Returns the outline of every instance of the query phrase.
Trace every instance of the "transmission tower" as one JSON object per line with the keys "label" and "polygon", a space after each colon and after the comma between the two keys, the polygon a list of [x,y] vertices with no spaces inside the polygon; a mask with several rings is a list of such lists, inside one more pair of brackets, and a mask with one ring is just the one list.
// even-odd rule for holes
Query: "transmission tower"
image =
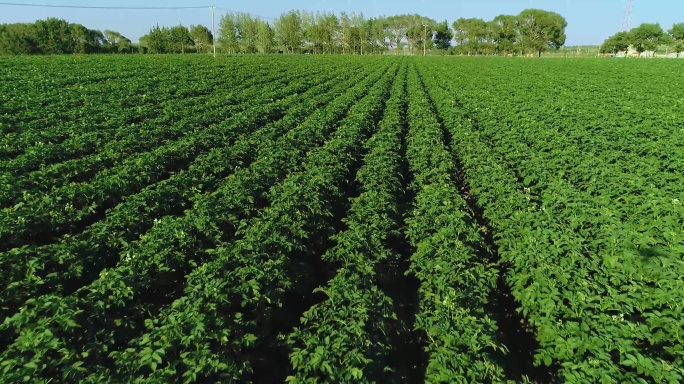
{"label": "transmission tower", "polygon": [[631,29],[632,19],[632,15],[634,3],[634,0],[627,0],[623,22],[622,29],[623,32],[627,32]]}

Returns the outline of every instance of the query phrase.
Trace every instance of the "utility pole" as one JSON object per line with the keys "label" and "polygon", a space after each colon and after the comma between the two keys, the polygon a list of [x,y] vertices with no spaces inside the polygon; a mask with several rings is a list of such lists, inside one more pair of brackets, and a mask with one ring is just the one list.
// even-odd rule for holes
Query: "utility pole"
{"label": "utility pole", "polygon": [[213,53],[214,59],[216,56],[216,40],[215,21],[215,6],[211,6],[212,24],[212,37]]}
{"label": "utility pole", "polygon": [[426,56],[427,37],[427,24],[423,24],[424,28],[424,38],[423,42],[424,48],[424,56]]}

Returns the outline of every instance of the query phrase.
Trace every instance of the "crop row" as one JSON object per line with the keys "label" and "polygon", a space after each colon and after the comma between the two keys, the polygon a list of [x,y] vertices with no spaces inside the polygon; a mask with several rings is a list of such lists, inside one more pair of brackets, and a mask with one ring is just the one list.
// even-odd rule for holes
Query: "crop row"
{"label": "crop row", "polygon": [[[202,295],[204,283],[227,284],[217,279],[231,269],[210,267],[229,261],[221,259],[230,256],[231,241],[230,228],[260,212],[261,192],[296,168],[296,163],[311,147],[324,140],[349,110],[350,117],[362,115],[360,106],[352,107],[368,90],[380,73],[356,83],[331,104],[318,110],[295,129],[262,148],[248,168],[239,169],[225,180],[216,191],[195,202],[195,208],[179,218],[161,218],[151,230],[121,252],[121,260],[115,268],[102,271],[99,280],[67,297],[42,296],[34,303],[30,303],[8,323],[19,332],[19,337],[3,356],[9,365],[20,367],[29,362],[28,372],[39,373],[48,378],[57,368],[64,378],[85,378],[99,368],[118,367],[115,371],[130,378],[149,374],[156,355],[145,355],[146,348],[137,349],[140,343],[151,343],[161,337],[172,345],[178,344],[179,348],[192,333],[172,333],[175,328],[186,324],[200,330],[206,326],[202,321],[204,314],[193,310],[200,308],[208,310],[224,302],[199,300],[188,295]],[[194,373],[193,367],[185,364],[176,368],[183,371],[178,374],[194,375],[211,368],[215,361],[185,358],[189,352],[211,354],[212,350],[188,349],[185,353],[170,347],[168,354],[180,353],[175,360],[168,356],[169,365],[155,372],[166,375],[181,362],[191,362],[201,370]],[[36,341],[33,335],[37,329],[51,330],[51,335]],[[132,365],[127,362],[129,358],[141,354],[148,356]],[[61,351],[60,360],[49,359],[55,348]],[[365,105],[382,97],[372,90],[373,98],[358,105]],[[226,228],[225,235],[223,231],[205,234],[207,228]],[[210,324],[223,319],[214,315],[204,319]],[[27,342],[38,343],[43,347],[28,349]],[[239,289],[244,284],[228,284],[226,288]],[[381,76],[386,82],[392,79],[391,72]],[[225,364],[217,364],[212,369],[226,370]],[[294,159],[295,167],[288,167],[289,159]],[[208,217],[203,207],[212,208]],[[46,309],[52,313],[48,318],[44,317]],[[214,241],[220,247],[212,249]],[[235,342],[250,342],[249,338]],[[222,213],[213,213],[221,207]],[[171,341],[169,337],[183,338]],[[247,364],[243,358],[239,364]],[[213,278],[210,274],[220,274]]]}
{"label": "crop row", "polygon": [[288,131],[290,127],[296,126],[311,109],[322,107],[328,103],[334,95],[359,80],[353,77],[344,81],[340,76],[311,88],[299,96],[290,97],[285,103],[291,103],[283,118],[240,138],[231,146],[214,148],[194,161],[186,171],[182,171],[159,183],[148,186],[139,193],[128,197],[120,204],[108,211],[105,219],[90,226],[84,232],[65,237],[56,243],[40,246],[22,247],[0,254],[0,267],[10,277],[2,287],[3,311],[12,311],[27,298],[40,293],[54,293],[69,292],[95,279],[102,268],[112,265],[112,260],[118,259],[117,255],[132,242],[148,231],[157,219],[167,215],[179,215],[196,202],[202,202],[202,195],[215,191],[223,178],[240,168],[248,166],[262,150],[270,150],[276,138]]}
{"label": "crop row", "polygon": [[[115,133],[125,129],[145,128],[160,118],[179,118],[187,115],[187,109],[178,108],[179,101],[198,98],[223,98],[227,104],[240,95],[239,89],[277,79],[290,72],[289,68],[274,68],[270,70],[254,65],[234,70],[230,77],[217,73],[202,79],[186,76],[173,79],[173,75],[166,73],[167,78],[147,75],[133,76],[125,81],[114,81],[106,88],[88,85],[88,76],[84,75],[82,81],[86,83],[73,87],[54,87],[61,90],[58,96],[36,91],[26,84],[36,83],[30,81],[19,83],[20,89],[11,92],[22,92],[27,96],[18,100],[24,105],[19,111],[7,112],[3,126],[8,126],[0,142],[1,159],[10,159],[23,154],[35,157],[45,150],[49,150],[65,141],[72,147],[93,151]],[[51,75],[58,76],[64,73],[50,68],[45,68]],[[221,109],[216,107],[215,114],[221,114]],[[18,99],[13,98],[10,103]]]}
{"label": "crop row", "polygon": [[385,113],[376,133],[365,145],[367,153],[356,176],[360,195],[352,199],[348,216],[344,220],[346,229],[332,236],[336,244],[323,255],[323,261],[341,266],[325,286],[318,287],[315,291],[326,295],[325,300],[310,307],[303,313],[299,325],[288,335],[287,342],[290,348],[291,374],[286,381],[294,383],[349,382],[387,382],[389,373],[389,361],[392,350],[389,336],[395,327],[396,319],[392,301],[378,286],[378,270],[383,263],[399,258],[388,245],[388,241],[399,233],[401,216],[398,199],[401,194],[401,161],[402,131],[401,110],[405,105],[405,87],[407,66],[403,63],[386,104]]}
{"label": "crop row", "polygon": [[[208,111],[195,113],[192,117],[181,118],[178,122],[173,123],[160,121],[155,128],[146,128],[138,132],[127,132],[126,138],[113,139],[96,153],[82,157],[70,157],[67,161],[47,166],[41,169],[21,177],[6,177],[3,182],[13,186],[0,195],[0,206],[6,208],[31,200],[34,196],[47,194],[51,191],[62,187],[66,184],[85,183],[99,176],[101,172],[106,173],[115,171],[117,167],[125,167],[125,161],[132,157],[139,157],[175,141],[194,135],[210,126],[221,124],[225,125],[224,121],[225,117],[217,116],[212,110],[218,106],[220,102],[207,103],[206,101],[193,99],[191,103],[185,104],[196,110],[202,110],[208,106]],[[281,92],[280,84],[276,84],[267,91],[260,87],[255,88],[254,94],[271,95],[275,92]],[[68,149],[62,148],[54,151],[72,152]],[[246,108],[239,108],[233,112],[238,114]],[[251,100],[263,102],[259,97],[252,97]],[[291,91],[292,87],[284,87],[286,91]]]}
{"label": "crop row", "polygon": [[314,84],[316,77],[309,77],[284,88],[275,87],[269,92],[264,94],[264,100],[274,99],[271,103],[258,104],[242,112],[237,112],[227,120],[204,128],[198,126],[195,132],[147,152],[138,153],[125,159],[121,164],[107,169],[99,173],[91,180],[80,183],[72,183],[53,189],[47,194],[25,191],[20,202],[13,206],[0,211],[0,238],[3,242],[2,250],[23,245],[44,244],[51,242],[60,235],[77,231],[86,223],[94,221],[101,217],[105,210],[116,205],[124,197],[138,192],[147,185],[160,181],[188,165],[194,158],[212,148],[218,142],[229,146],[240,136],[274,119],[280,118],[290,103],[287,96],[295,97],[298,92],[302,92]]}
{"label": "crop row", "polygon": [[415,327],[425,332],[428,360],[426,382],[501,382],[505,376],[499,361],[505,347],[498,341],[496,319],[488,312],[487,305],[497,285],[498,268],[483,248],[484,238],[455,182],[457,170],[446,145],[444,135],[415,68],[408,77],[408,92],[410,96],[408,108],[409,131],[407,141],[407,157],[416,195],[413,212],[407,221],[407,236],[416,251],[411,257],[410,271],[420,279],[419,304]]}
{"label": "crop row", "polygon": [[[300,170],[292,173],[281,183],[274,186],[268,194],[270,205],[249,221],[250,225],[239,231],[237,241],[220,246],[215,250],[213,258],[196,269],[187,278],[188,282],[184,296],[165,309],[148,326],[148,333],[131,342],[131,348],[114,355],[119,370],[127,376],[138,377],[145,381],[162,382],[181,378],[194,381],[232,380],[243,381],[251,376],[253,367],[262,367],[255,372],[264,371],[273,362],[260,360],[254,349],[272,351],[279,347],[272,332],[290,311],[275,316],[274,312],[282,305],[287,290],[296,290],[299,283],[310,276],[302,264],[329,230],[332,203],[339,200],[342,185],[354,156],[352,151],[369,129],[393,77],[393,71],[383,74],[382,78],[361,101],[350,109],[348,116],[324,146],[313,150],[307,157]],[[163,360],[158,366],[154,353]]]}
{"label": "crop row", "polygon": [[[145,119],[135,123],[133,118],[126,120],[128,116],[135,116],[146,107],[144,103],[136,107],[117,111],[117,118],[107,121],[108,126],[88,124],[85,120],[65,123],[72,132],[72,136],[63,142],[58,139],[62,132],[59,127],[50,126],[39,131],[43,137],[39,139],[32,138],[30,131],[23,130],[20,138],[36,144],[24,150],[22,154],[2,163],[2,181],[13,184],[30,182],[25,188],[30,188],[43,179],[50,181],[61,181],[63,175],[75,174],[82,178],[84,173],[93,172],[89,167],[91,162],[96,162],[101,169],[120,160],[124,156],[145,150],[144,145],[160,145],[167,141],[176,139],[199,128],[214,124],[248,108],[255,102],[270,102],[271,92],[260,93],[265,88],[271,90],[285,87],[296,79],[288,78],[287,74],[275,72],[269,75],[253,78],[234,88],[222,89],[222,85],[218,80],[213,86],[222,90],[212,95],[206,95],[176,100],[176,95],[167,95],[168,99],[161,101],[159,99],[147,102],[156,105],[162,104],[164,110],[144,112]],[[11,178],[7,176],[24,176],[26,180]],[[11,145],[22,145],[17,139]],[[120,157],[112,157],[116,153]],[[37,170],[41,172],[28,173]],[[45,190],[50,188],[41,186]]]}
{"label": "crop row", "polygon": [[[609,212],[612,204],[579,190],[565,179],[560,169],[553,178],[542,165],[543,155],[515,164],[506,158],[505,153],[519,153],[522,137],[502,141],[493,148],[486,137],[501,128],[494,119],[483,119],[490,104],[462,103],[473,89],[459,86],[462,81],[450,76],[444,83],[443,71],[422,69],[430,94],[451,133],[454,143],[453,147],[464,165],[468,183],[495,231],[501,259],[508,265],[506,280],[540,346],[535,355],[535,363],[559,370],[558,376],[568,382],[640,382],[647,380],[658,382],[680,382],[684,376],[682,343],[678,342],[682,327],[681,306],[682,298],[681,263],[661,256],[655,266],[639,256],[638,235],[624,225],[620,217]],[[539,174],[547,179],[536,189],[531,180],[540,180]],[[504,116],[517,113],[512,109],[497,111]],[[574,154],[564,154],[569,162]]]}
{"label": "crop row", "polygon": [[[636,94],[635,85],[624,85],[633,98],[600,78],[619,80],[627,64],[583,62],[571,69],[558,61],[453,60],[446,58],[267,58],[53,58],[63,66],[41,59],[0,59],[0,79],[9,78],[23,65],[15,85],[0,81],[0,279],[0,381],[165,383],[170,382],[419,382],[436,383],[507,382],[676,383],[684,381],[683,313],[684,189],[681,184],[680,119],[670,111],[684,93],[677,89],[657,94],[662,78],[644,86],[652,95]],[[632,74],[669,65],[633,63]],[[82,59],[83,77],[63,68],[76,65]],[[630,119],[615,117],[631,110]]]}

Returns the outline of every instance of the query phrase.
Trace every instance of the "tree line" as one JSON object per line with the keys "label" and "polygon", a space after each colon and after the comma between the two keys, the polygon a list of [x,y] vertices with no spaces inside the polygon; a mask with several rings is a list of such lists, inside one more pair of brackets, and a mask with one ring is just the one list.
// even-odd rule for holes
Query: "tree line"
{"label": "tree line", "polygon": [[219,45],[225,53],[271,53],[276,49],[291,53],[301,52],[331,54],[341,53],[366,54],[380,54],[388,52],[416,54],[424,50],[437,51],[442,53],[472,55],[489,54],[534,54],[539,56],[548,49],[557,49],[565,44],[567,22],[560,14],[529,8],[518,15],[500,15],[491,21],[475,18],[460,18],[450,24],[445,20],[440,22],[417,14],[398,15],[386,17],[366,18],[363,14],[329,13],[317,13],[301,11],[291,11],[282,15],[270,23],[243,13],[225,14],[219,24]]}
{"label": "tree line", "polygon": [[104,53],[129,53],[134,48],[131,40],[115,31],[108,30],[102,31],[89,29],[80,24],[73,24],[61,19],[49,18],[45,20],[39,20],[33,23],[0,24],[0,54],[81,54]]}
{"label": "tree line", "polygon": [[193,25],[189,27],[179,25],[172,27],[162,27],[156,26],[151,29],[149,33],[140,38],[140,45],[141,53],[191,53],[189,52],[203,53],[208,52],[213,45],[213,36],[211,31],[206,27],[202,25]]}
{"label": "tree line", "polygon": [[[460,55],[530,55],[541,56],[544,51],[557,49],[565,44],[567,21],[558,13],[528,8],[517,15],[500,15],[490,21],[476,18],[460,18],[450,23],[446,20],[440,21],[416,14],[409,14],[367,18],[361,13],[339,13],[290,11],[269,22],[246,13],[229,13],[222,16],[218,24],[217,51],[229,54],[286,53],[335,54],[420,54],[426,51]],[[0,54],[126,53],[201,53],[210,51],[215,40],[212,32],[203,25],[163,27],[155,26],[135,44],[117,32],[90,30],[78,24],[70,24],[63,20],[52,18],[32,24],[0,24]]]}
{"label": "tree line", "polygon": [[623,53],[627,54],[631,46],[641,57],[642,53],[647,51],[654,52],[662,45],[668,46],[679,57],[681,52],[684,52],[684,23],[676,23],[667,32],[657,23],[644,23],[639,26],[628,31],[619,32],[605,40],[600,49],[602,53],[610,53],[614,54]]}

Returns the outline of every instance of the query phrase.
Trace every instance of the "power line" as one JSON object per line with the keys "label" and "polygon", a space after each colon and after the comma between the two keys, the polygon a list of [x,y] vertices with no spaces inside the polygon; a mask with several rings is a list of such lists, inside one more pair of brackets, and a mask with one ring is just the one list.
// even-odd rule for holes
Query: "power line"
{"label": "power line", "polygon": [[87,6],[65,5],[36,4],[14,3],[0,2],[0,5],[13,6],[33,7],[56,8],[85,9],[95,9],[118,10],[172,10],[195,9],[205,9],[210,7],[209,5],[205,6],[193,6],[171,7],[133,7],[111,6]]}

